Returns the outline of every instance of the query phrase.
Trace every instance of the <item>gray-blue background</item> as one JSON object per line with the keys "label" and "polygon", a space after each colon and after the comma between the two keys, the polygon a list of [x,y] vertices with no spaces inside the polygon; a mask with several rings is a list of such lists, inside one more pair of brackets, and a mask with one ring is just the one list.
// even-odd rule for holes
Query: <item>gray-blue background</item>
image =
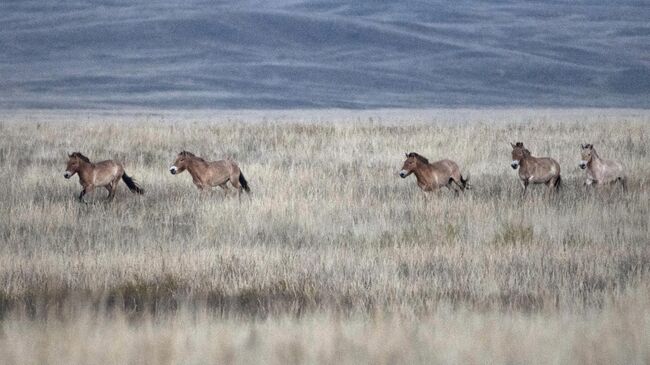
{"label": "gray-blue background", "polygon": [[534,2],[512,1],[258,1],[180,1],[176,2],[134,1],[96,1],[92,2],[3,0],[0,4],[0,108],[330,108],[473,106],[559,106],[650,107],[650,7],[647,1],[556,1]]}

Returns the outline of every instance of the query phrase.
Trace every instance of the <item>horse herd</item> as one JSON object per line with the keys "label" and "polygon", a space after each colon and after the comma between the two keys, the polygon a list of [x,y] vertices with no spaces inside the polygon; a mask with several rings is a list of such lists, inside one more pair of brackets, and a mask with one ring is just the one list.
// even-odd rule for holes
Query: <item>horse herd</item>
{"label": "horse herd", "polygon": [[[228,195],[228,181],[237,191],[240,198],[242,191],[251,192],[248,183],[237,163],[231,159],[208,161],[187,151],[181,151],[169,170],[172,175],[179,174],[186,170],[191,174],[194,183],[200,191],[211,187],[218,186],[224,189],[224,194]],[[111,160],[93,163],[85,156],[79,152],[73,152],[69,157],[64,176],[67,179],[77,174],[83,189],[79,196],[79,201],[84,202],[83,196],[91,192],[97,187],[105,187],[108,191],[108,201],[113,200],[120,178],[131,191],[141,195],[145,191],[125,171],[121,163]],[[469,188],[468,177],[462,175],[458,166],[453,160],[445,159],[431,163],[424,157],[414,152],[406,153],[406,159],[399,173],[400,177],[405,178],[411,174],[415,175],[419,187],[424,191],[434,191],[446,186],[457,194]],[[560,165],[555,159],[548,157],[534,157],[529,150],[525,148],[522,142],[512,144],[512,158],[511,167],[518,170],[518,175],[523,187],[522,196],[524,198],[529,184],[546,184],[551,192],[557,190],[561,184]],[[592,144],[582,144],[581,149],[581,159],[578,167],[586,170],[587,177],[584,184],[588,186],[595,184],[607,184],[619,182],[626,190],[626,178],[622,164],[617,161],[601,159]]]}

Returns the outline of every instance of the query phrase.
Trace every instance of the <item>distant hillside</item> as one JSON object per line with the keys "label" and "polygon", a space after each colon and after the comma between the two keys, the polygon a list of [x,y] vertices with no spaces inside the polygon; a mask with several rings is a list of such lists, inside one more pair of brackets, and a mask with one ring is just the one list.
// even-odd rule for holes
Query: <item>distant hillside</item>
{"label": "distant hillside", "polygon": [[482,2],[354,1],[184,1],[174,6],[154,1],[95,1],[91,2],[3,0],[0,7],[0,108],[258,108],[350,108],[465,106],[557,106],[650,107],[650,5],[643,1],[486,1]]}

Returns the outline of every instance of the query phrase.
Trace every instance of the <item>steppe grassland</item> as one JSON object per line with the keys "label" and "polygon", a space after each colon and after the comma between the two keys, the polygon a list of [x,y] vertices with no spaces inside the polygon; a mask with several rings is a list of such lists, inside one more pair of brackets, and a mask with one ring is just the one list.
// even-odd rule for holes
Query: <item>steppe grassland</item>
{"label": "steppe grassland", "polygon": [[[0,202],[2,242],[0,249],[1,310],[0,355],[10,362],[139,362],[266,362],[460,362],[648,362],[650,358],[650,253],[648,225],[648,138],[650,116],[646,110],[545,110],[443,111],[316,112],[185,113],[146,114],[18,113],[2,118]],[[62,177],[67,151],[80,150],[94,160],[114,158],[125,162],[127,172],[139,180],[147,191],[143,197],[132,195],[122,184],[113,204],[103,204],[104,191],[98,191],[87,206],[75,201],[80,188],[75,177],[69,181]],[[214,159],[232,155],[239,163],[254,192],[241,203],[220,193],[198,194],[188,175],[172,176],[166,170],[182,148]],[[471,175],[472,190],[457,198],[444,190],[425,199],[412,178],[403,180],[396,176],[405,152],[416,151],[432,159],[450,157]],[[544,198],[542,186],[531,189],[529,197],[521,202],[516,174],[510,167],[510,142],[524,141],[536,156],[555,156],[562,166],[563,188],[556,198]],[[582,186],[584,172],[577,168],[580,143],[592,142],[603,157],[621,159],[631,172],[628,194],[615,188],[587,193]]]}

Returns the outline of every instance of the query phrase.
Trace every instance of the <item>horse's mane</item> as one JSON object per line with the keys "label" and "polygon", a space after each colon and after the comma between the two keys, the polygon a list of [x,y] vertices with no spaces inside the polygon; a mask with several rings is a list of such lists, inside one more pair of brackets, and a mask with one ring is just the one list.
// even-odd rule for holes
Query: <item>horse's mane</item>
{"label": "horse's mane", "polygon": [[183,156],[199,160],[205,162],[205,161],[203,158],[199,157],[192,153],[184,150],[179,153],[179,156]]}
{"label": "horse's mane", "polygon": [[413,152],[412,152],[408,154],[409,159],[411,157],[417,158],[416,159],[425,164],[427,164],[429,163],[428,159],[422,156],[417,153]]}
{"label": "horse's mane", "polygon": [[75,157],[80,159],[85,162],[90,163],[90,162],[89,158],[83,155],[82,153],[78,152],[74,152],[68,157]]}

